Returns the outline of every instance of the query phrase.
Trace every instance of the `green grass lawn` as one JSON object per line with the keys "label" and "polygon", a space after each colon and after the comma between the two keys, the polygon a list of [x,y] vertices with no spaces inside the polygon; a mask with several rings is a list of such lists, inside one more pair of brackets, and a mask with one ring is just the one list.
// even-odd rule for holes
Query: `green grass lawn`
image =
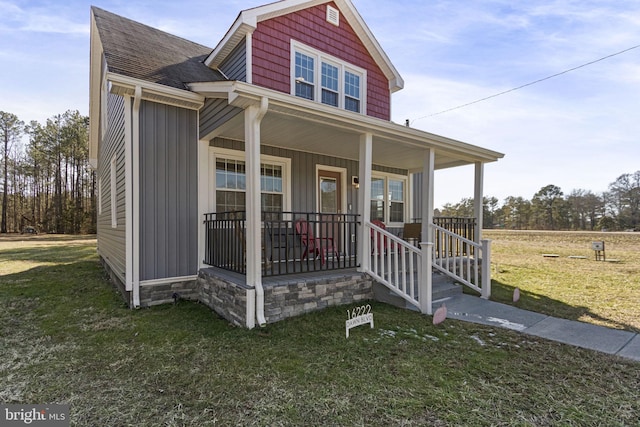
{"label": "green grass lawn", "polygon": [[[521,290],[521,299],[516,305],[522,308],[558,317],[588,322],[610,327],[640,332],[640,233],[590,233],[586,232],[502,231],[484,231],[485,238],[493,239],[492,246],[493,285],[492,300],[511,303],[514,288],[518,286]],[[592,241],[605,241],[606,257],[617,262],[596,261],[591,245]],[[546,258],[542,254],[557,254],[558,258]],[[571,256],[587,257],[584,259],[568,258]]]}
{"label": "green grass lawn", "polygon": [[[510,331],[450,320],[433,327],[430,317],[372,302],[375,328],[364,326],[351,330],[351,338],[345,340],[346,307],[333,308],[250,331],[233,327],[202,305],[188,302],[130,311],[109,284],[98,263],[93,239],[49,238],[0,242],[0,401],[7,403],[69,403],[73,425],[82,426],[291,426],[451,426],[523,426],[590,425],[617,426],[637,425],[640,418],[640,365],[611,356],[567,346]],[[507,270],[515,270],[515,263],[501,261],[499,279],[507,293]],[[563,307],[573,304],[554,294],[548,302]],[[522,299],[532,298],[538,291],[530,289]],[[630,319],[620,318],[615,323],[632,324]],[[499,257],[501,250],[497,240],[494,248]]]}

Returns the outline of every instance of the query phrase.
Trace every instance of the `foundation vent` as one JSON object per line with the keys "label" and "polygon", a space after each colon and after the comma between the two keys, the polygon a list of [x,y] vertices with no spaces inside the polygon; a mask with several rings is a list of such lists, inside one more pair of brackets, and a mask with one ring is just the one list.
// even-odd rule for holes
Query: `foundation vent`
{"label": "foundation vent", "polygon": [[328,22],[334,25],[339,26],[339,20],[340,14],[339,10],[336,9],[330,6],[327,6],[327,18],[326,18]]}

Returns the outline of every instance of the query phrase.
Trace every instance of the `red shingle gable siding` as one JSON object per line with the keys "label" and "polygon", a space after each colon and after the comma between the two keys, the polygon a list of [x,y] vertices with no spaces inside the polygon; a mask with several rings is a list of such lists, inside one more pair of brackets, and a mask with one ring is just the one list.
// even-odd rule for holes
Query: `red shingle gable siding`
{"label": "red shingle gable siding", "polygon": [[[290,84],[290,41],[293,39],[338,58],[351,64],[367,70],[367,115],[390,121],[390,93],[388,81],[346,20],[341,17],[339,28],[326,21],[326,3],[294,13],[260,22],[252,35],[253,53],[253,84],[286,93],[291,93]],[[335,3],[328,3],[336,8]]]}

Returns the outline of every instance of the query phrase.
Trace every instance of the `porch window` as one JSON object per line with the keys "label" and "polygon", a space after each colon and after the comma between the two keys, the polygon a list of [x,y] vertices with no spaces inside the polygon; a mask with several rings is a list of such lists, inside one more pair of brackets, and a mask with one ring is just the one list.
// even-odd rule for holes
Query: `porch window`
{"label": "porch window", "polygon": [[[215,181],[216,193],[215,198],[216,212],[246,211],[246,168],[245,161],[241,160],[242,155],[229,154],[215,157]],[[264,159],[260,167],[261,204],[261,211],[280,212],[287,210],[286,199],[286,176],[288,176],[288,158],[280,161],[276,158]]]}
{"label": "porch window", "polygon": [[[360,113],[364,110],[366,87],[366,71],[296,41],[292,41],[292,94],[299,97],[355,112]],[[315,75],[320,76],[319,81],[320,85],[315,83]]]}
{"label": "porch window", "polygon": [[373,176],[371,184],[371,220],[379,220],[388,224],[401,224],[405,222],[406,203],[407,191],[407,178],[396,176]]}
{"label": "porch window", "polygon": [[371,220],[378,220],[384,222],[385,220],[385,209],[384,192],[385,182],[384,178],[372,178],[371,209]]}
{"label": "porch window", "polygon": [[240,211],[245,210],[246,206],[245,198],[246,180],[245,162],[229,159],[219,158],[216,162],[216,212]]}
{"label": "porch window", "polygon": [[404,181],[400,180],[390,179],[388,180],[389,192],[389,222],[404,222],[404,216],[405,208],[404,210],[405,188]]}

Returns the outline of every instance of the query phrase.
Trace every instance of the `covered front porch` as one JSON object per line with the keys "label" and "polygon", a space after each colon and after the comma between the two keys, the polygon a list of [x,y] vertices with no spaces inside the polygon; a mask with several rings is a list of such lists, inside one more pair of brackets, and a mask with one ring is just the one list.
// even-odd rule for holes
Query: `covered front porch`
{"label": "covered front porch", "polygon": [[[472,184],[475,201],[474,224],[482,224],[482,205],[484,164],[502,157],[499,153],[364,115],[346,111],[239,82],[193,84],[192,89],[208,97],[201,113],[201,137],[198,154],[199,210],[203,223],[199,237],[201,269],[214,266],[243,275],[249,309],[245,327],[265,323],[265,278],[312,272],[323,276],[329,272],[353,270],[383,284],[426,313],[430,312],[429,278],[433,269],[456,273],[475,287],[481,282],[480,258],[489,259],[481,241],[481,227],[474,225],[466,235],[459,236],[435,222],[433,201],[434,173],[438,169],[467,165],[475,165],[475,180]],[[418,235],[410,241],[405,240],[404,228],[413,218],[421,218]],[[325,194],[323,184],[330,184],[341,191]],[[278,184],[269,190],[266,186],[275,175]]]}
{"label": "covered front porch", "polygon": [[[432,225],[435,243],[420,243],[421,223],[408,223],[400,230],[387,230],[384,224],[377,221],[362,222],[359,215],[323,214],[304,212],[262,212],[261,216],[261,272],[265,321],[269,323],[288,317],[334,305],[348,304],[379,297],[381,291],[375,292],[376,284],[384,286],[392,295],[405,301],[405,306],[430,314],[433,295],[450,289],[453,282],[465,284],[487,298],[490,293],[490,279],[482,275],[488,273],[489,247],[486,241],[478,245],[472,241],[476,229],[475,218],[436,217]],[[239,325],[244,325],[255,290],[246,285],[247,264],[246,253],[246,211],[207,213],[205,222],[206,234],[205,263],[210,267],[201,270],[198,281],[201,299],[220,314]],[[433,274],[450,276],[447,284],[439,280],[434,290]],[[369,230],[364,234],[369,243],[361,246],[358,241],[363,230]],[[365,254],[357,253],[360,246],[367,247]]]}
{"label": "covered front porch", "polygon": [[[271,277],[359,268],[358,239],[361,234],[362,222],[359,214],[323,214],[311,212],[283,212],[261,211],[261,274],[263,278]],[[205,214],[205,264],[245,276],[247,272],[246,255],[246,210]],[[465,242],[472,241],[475,235],[476,223],[475,218],[433,217],[435,239],[434,260],[474,254],[474,246]],[[385,246],[388,239],[400,239],[402,243],[394,243],[391,249],[406,250],[412,246],[419,247],[421,222],[405,223],[402,228],[387,229],[379,220],[369,223],[370,237],[369,247],[372,255],[385,257],[390,253]],[[381,233],[390,233],[393,237],[386,238]],[[453,236],[459,236],[462,240],[455,240]]]}

